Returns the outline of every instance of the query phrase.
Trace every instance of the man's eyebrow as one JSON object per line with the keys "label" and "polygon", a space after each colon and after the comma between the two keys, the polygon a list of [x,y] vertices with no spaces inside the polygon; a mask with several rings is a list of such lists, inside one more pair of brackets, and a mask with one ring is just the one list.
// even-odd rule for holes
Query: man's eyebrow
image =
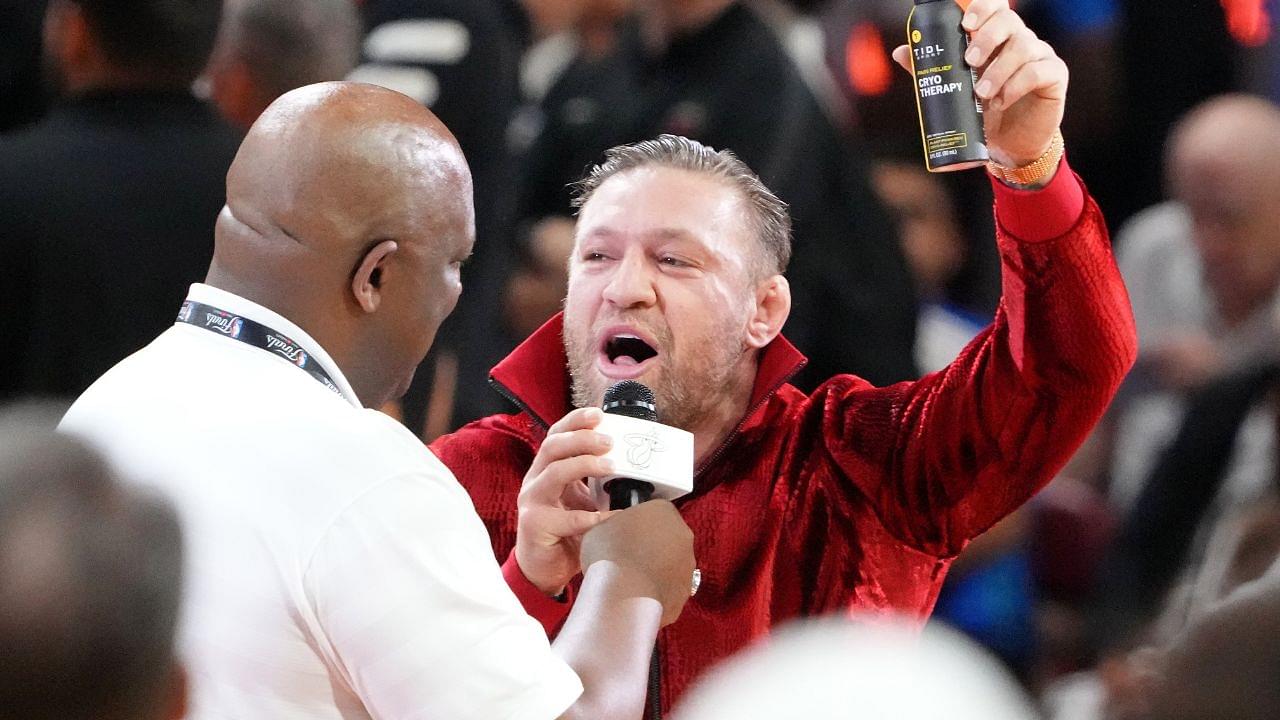
{"label": "man's eyebrow", "polygon": [[620,234],[613,229],[607,226],[597,226],[592,228],[582,236],[585,237],[599,237],[610,238],[615,237]]}
{"label": "man's eyebrow", "polygon": [[683,228],[668,227],[655,230],[650,233],[663,239],[682,240],[698,241],[699,239],[697,235]]}

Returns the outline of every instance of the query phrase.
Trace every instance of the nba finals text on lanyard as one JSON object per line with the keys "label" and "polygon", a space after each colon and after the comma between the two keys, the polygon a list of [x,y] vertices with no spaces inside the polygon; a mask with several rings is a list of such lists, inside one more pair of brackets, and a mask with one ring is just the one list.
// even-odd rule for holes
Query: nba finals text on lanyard
{"label": "nba finals text on lanyard", "polygon": [[213,332],[281,357],[303,370],[335,393],[342,395],[341,391],[326,370],[308,353],[289,337],[267,326],[209,305],[187,300],[182,306],[176,321]]}

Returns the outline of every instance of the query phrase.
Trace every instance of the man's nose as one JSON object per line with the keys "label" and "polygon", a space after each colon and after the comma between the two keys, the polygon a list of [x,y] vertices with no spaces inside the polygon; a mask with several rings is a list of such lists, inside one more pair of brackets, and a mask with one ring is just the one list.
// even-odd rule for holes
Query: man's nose
{"label": "man's nose", "polygon": [[653,304],[656,300],[652,275],[643,253],[634,251],[626,254],[617,265],[604,292],[604,298],[610,303],[620,307],[644,306]]}

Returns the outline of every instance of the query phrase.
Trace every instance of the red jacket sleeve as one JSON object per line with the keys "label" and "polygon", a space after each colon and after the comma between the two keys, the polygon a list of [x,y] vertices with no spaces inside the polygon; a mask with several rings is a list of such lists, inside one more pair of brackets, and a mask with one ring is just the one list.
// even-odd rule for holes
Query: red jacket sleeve
{"label": "red jacket sleeve", "polygon": [[566,587],[563,598],[555,598],[548,596],[527,579],[516,560],[513,549],[501,567],[504,579],[527,613],[542,624],[549,638],[554,638],[566,619],[572,607],[574,589],[572,585]]}
{"label": "red jacket sleeve", "polygon": [[850,375],[833,378],[815,392],[811,411],[821,413],[822,441],[838,472],[823,475],[824,481],[845,486],[827,488],[829,497],[848,497],[853,490],[868,499],[885,528],[906,544],[939,557],[953,556],[970,540],[1027,500],[1059,471],[1098,421],[1136,356],[1136,335],[1128,297],[1115,263],[1101,212],[1064,162],[1051,184],[1040,191],[1018,191],[994,181],[1003,295],[994,320],[947,368],[916,381],[877,389]]}

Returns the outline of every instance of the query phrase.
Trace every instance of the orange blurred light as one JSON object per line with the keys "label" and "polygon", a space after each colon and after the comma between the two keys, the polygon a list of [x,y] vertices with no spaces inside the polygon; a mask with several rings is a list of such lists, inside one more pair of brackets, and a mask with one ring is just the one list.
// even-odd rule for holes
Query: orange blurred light
{"label": "orange blurred light", "polygon": [[893,76],[892,61],[878,27],[873,22],[865,21],[854,26],[850,33],[846,46],[846,66],[850,85],[860,96],[879,96],[887,92],[891,86]]}
{"label": "orange blurred light", "polygon": [[1248,47],[1258,47],[1264,45],[1270,40],[1271,30],[1271,19],[1266,6],[1266,0],[1219,0],[1226,14],[1228,29],[1235,40],[1242,45]]}

